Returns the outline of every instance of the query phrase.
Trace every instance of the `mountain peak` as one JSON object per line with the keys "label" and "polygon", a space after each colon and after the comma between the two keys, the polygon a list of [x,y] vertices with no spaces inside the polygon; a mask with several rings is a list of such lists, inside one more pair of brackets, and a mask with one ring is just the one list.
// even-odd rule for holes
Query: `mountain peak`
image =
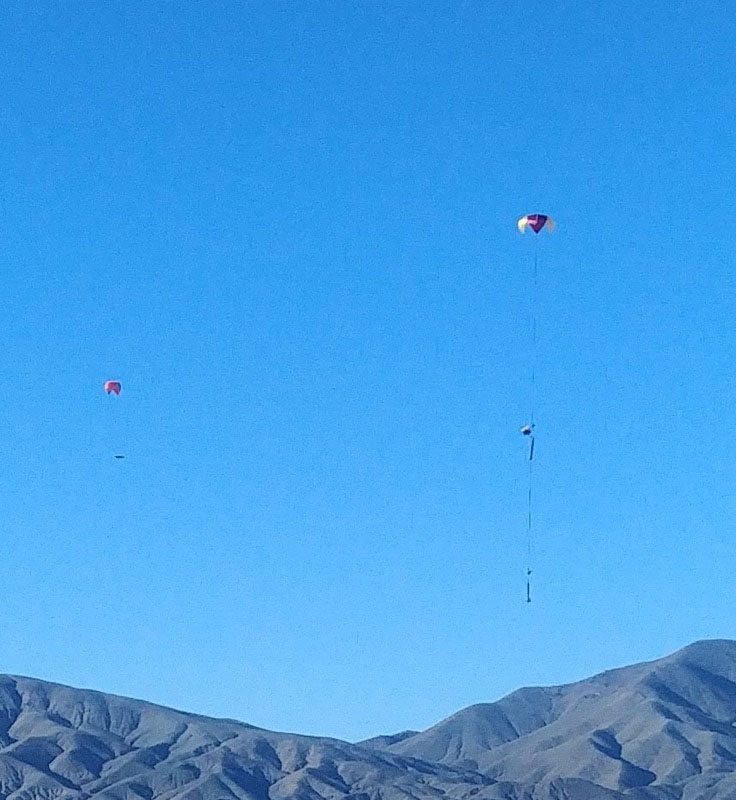
{"label": "mountain peak", "polygon": [[598,786],[625,794],[657,785],[679,793],[685,783],[700,787],[711,769],[731,774],[736,768],[736,642],[729,640],[697,641],[664,658],[611,670],[568,685],[520,689],[496,702],[473,705],[458,712],[426,730],[389,747],[391,752],[475,769],[498,780],[507,780],[517,785],[550,785],[556,778],[591,780]]}
{"label": "mountain peak", "polygon": [[708,640],[694,643],[664,658],[605,672],[582,681],[561,686],[523,688],[495,702],[469,706],[423,732],[407,731],[354,744],[331,739],[272,732],[234,721],[213,719],[130,699],[17,676],[0,676],[0,794],[8,800],[179,800],[407,800],[434,800],[441,795],[456,800],[717,800],[736,797],[736,641]]}

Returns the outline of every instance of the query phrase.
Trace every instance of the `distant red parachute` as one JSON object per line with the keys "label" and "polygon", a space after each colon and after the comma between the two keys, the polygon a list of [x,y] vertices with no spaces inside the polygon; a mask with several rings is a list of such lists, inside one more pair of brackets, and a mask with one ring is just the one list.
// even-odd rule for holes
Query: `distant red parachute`
{"label": "distant red parachute", "polygon": [[109,380],[105,382],[104,387],[105,392],[109,395],[109,394],[113,393],[118,396],[120,395],[122,389],[121,382]]}
{"label": "distant red parachute", "polygon": [[555,227],[555,223],[549,216],[542,214],[531,214],[520,218],[517,222],[517,227],[520,233],[524,233],[528,226],[536,235],[546,226],[549,231],[553,231]]}

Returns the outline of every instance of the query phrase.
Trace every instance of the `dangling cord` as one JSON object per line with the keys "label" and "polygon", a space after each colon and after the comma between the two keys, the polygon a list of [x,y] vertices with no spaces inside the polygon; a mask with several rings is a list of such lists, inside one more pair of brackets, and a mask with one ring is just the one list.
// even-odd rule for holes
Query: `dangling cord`
{"label": "dangling cord", "polygon": [[527,551],[526,586],[526,602],[531,603],[532,524],[533,520],[532,509],[533,487],[533,461],[535,441],[534,435],[536,394],[537,326],[536,319],[536,301],[538,277],[538,242],[535,236],[533,276],[531,304],[532,345],[531,364],[531,398],[530,421],[532,432],[530,438],[530,446],[528,466]]}
{"label": "dangling cord", "polygon": [[532,434],[530,441],[530,449],[528,465],[528,481],[527,536],[527,567],[526,572],[527,580],[526,585],[527,603],[531,603],[531,577],[532,571],[531,567],[532,555],[532,527],[533,517],[532,513],[533,485],[533,466],[534,444],[534,435]]}
{"label": "dangling cord", "polygon": [[531,302],[531,326],[532,342],[531,365],[531,374],[530,423],[533,429],[535,421],[534,416],[536,401],[536,372],[537,350],[537,328],[536,311],[538,275],[538,241],[535,236],[534,251],[533,276]]}

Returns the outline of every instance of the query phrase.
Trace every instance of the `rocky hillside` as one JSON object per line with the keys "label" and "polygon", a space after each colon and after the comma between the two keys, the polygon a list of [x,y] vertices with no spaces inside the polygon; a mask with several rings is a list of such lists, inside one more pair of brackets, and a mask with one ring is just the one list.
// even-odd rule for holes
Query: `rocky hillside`
{"label": "rocky hillside", "polygon": [[584,780],[631,797],[688,800],[736,797],[736,641],[709,641],[696,643],[662,660],[609,671],[578,683],[558,687],[522,689],[495,703],[477,705],[463,710],[427,730],[385,745],[389,752],[476,771],[500,781],[539,787],[560,778]]}
{"label": "rocky hillside", "polygon": [[331,739],[270,732],[242,723],[187,714],[143,702],[12,676],[0,676],[0,796],[14,800],[175,800],[349,800],[466,800],[733,800],[736,796],[736,641],[699,642],[662,660],[614,670],[568,686],[522,689],[497,702],[469,707],[423,732],[407,731],[354,744]]}

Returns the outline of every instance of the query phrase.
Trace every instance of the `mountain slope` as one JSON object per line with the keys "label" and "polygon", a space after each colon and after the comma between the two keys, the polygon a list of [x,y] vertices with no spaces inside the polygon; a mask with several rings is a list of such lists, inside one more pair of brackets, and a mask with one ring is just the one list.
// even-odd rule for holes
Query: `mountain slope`
{"label": "mountain slope", "polygon": [[721,793],[712,797],[736,797],[736,654],[736,642],[722,640],[697,643],[659,661],[614,670],[577,683],[559,687],[520,690],[495,703],[472,706],[422,732],[386,747],[390,752],[479,771],[494,778],[529,785],[552,780],[560,776],[585,779],[604,787],[641,796],[660,796],[683,798],[704,798],[712,783],[719,784]]}
{"label": "mountain slope", "polygon": [[195,716],[138,701],[16,677],[0,677],[0,796],[14,800],[47,800],[95,797],[107,800],[144,800],[178,798],[205,800],[356,797],[415,798],[446,796],[462,800],[467,797],[496,797],[491,779],[450,766],[424,763],[420,760],[372,750],[335,740],[275,733],[240,723]]}
{"label": "mountain slope", "polygon": [[134,700],[12,676],[0,676],[0,800],[335,800],[724,800],[736,797],[736,641],[700,642],[659,661],[614,670],[568,686],[522,689],[494,703],[476,705],[463,710],[427,730],[376,737],[359,744],[268,731],[235,721],[211,719]]}

